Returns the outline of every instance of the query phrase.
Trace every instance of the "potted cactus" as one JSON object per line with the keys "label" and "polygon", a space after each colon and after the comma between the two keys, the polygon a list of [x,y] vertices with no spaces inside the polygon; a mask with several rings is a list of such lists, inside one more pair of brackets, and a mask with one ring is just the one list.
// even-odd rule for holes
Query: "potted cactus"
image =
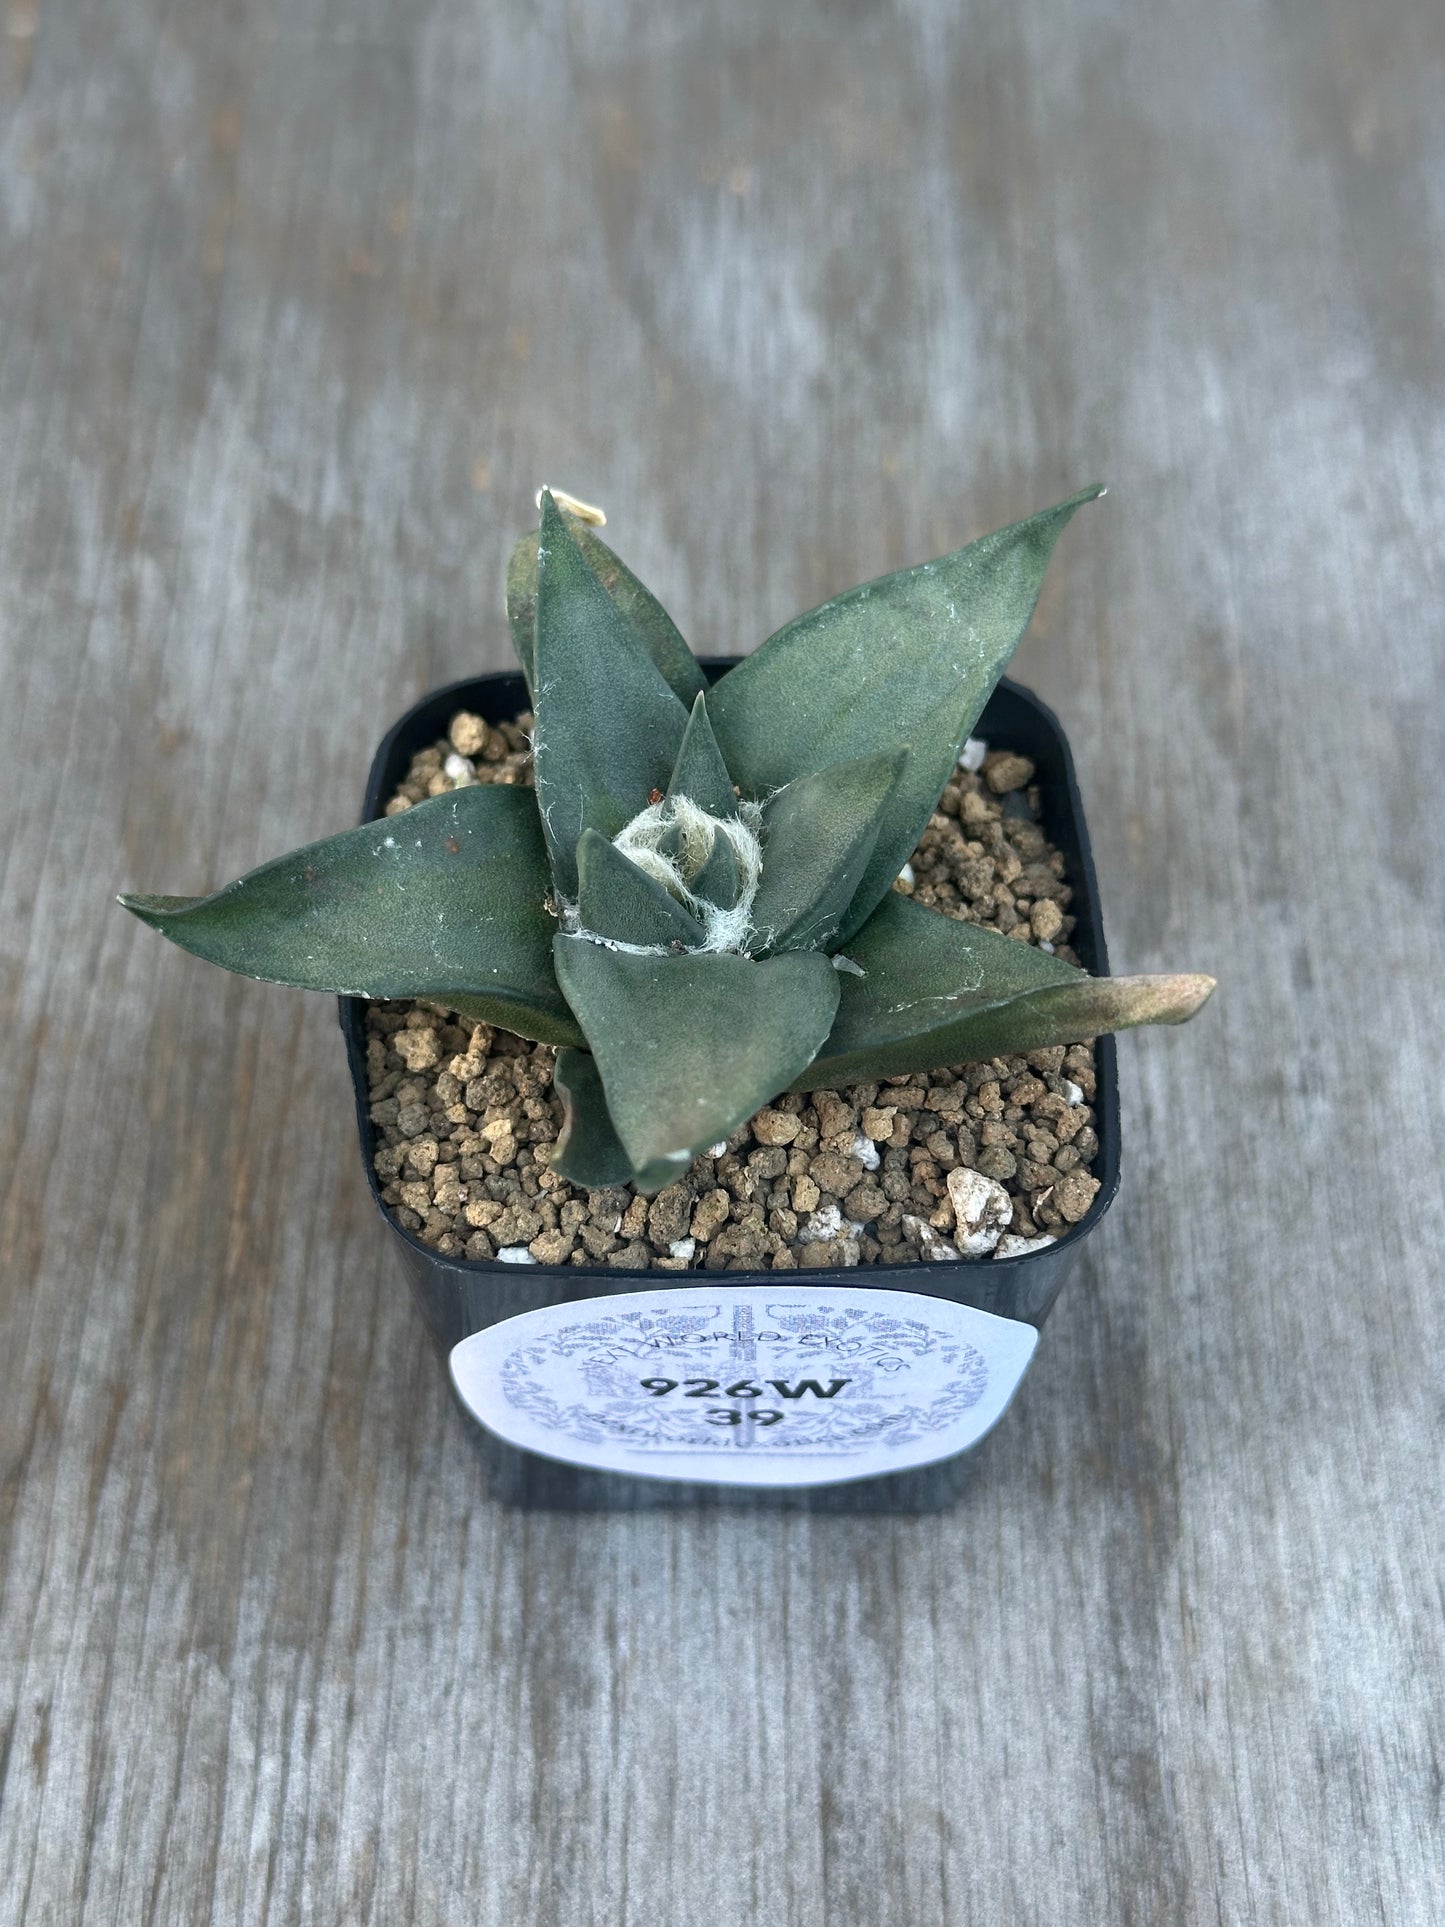
{"label": "potted cactus", "polygon": [[[783,1094],[834,1090],[1190,1017],[1214,987],[1206,976],[1112,978],[913,901],[894,889],[1029,619],[1055,539],[1094,488],[947,557],[862,586],[796,619],[712,681],[662,608],[597,536],[595,511],[543,490],[540,529],[517,545],[507,575],[508,612],[530,704],[532,783],[473,783],[385,817],[374,785],[367,823],[273,861],[208,897],[122,896],[124,906],[182,948],[244,975],[366,1000],[427,999],[458,1019],[550,1046],[563,1123],[547,1161],[553,1181],[650,1200]],[[956,1242],[943,1265],[891,1270],[863,1289],[830,1275],[718,1277],[700,1284],[576,1265],[515,1269],[431,1250],[401,1231],[414,1283],[468,1408],[515,1447],[606,1471],[749,1484],[822,1483],[925,1464],[980,1437],[1018,1383],[1071,1237],[1036,1237],[1011,1260],[1021,1280],[1007,1317]],[[1054,1281],[1030,1292],[1029,1270]]]}

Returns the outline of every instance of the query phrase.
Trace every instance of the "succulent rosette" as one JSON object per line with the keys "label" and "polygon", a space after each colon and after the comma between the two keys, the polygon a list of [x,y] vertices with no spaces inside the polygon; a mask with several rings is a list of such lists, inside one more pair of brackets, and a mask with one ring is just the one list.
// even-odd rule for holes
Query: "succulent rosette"
{"label": "succulent rosette", "polygon": [[629,1182],[655,1192],[784,1089],[835,1087],[1027,1051],[1140,1024],[1182,1022],[1214,987],[1202,975],[1096,978],[1042,950],[916,903],[893,889],[1031,615],[1055,540],[1093,488],[944,557],[855,588],[786,624],[712,686],[663,607],[604,544],[585,515],[566,512],[544,489],[540,529],[517,544],[507,574],[507,612],[532,701],[535,787],[474,784],[301,849],[203,898],[125,895],[120,902],[185,950],[252,978],[372,999],[423,999],[558,1048],[554,1078],[567,1113],[552,1168],[583,1187]]}

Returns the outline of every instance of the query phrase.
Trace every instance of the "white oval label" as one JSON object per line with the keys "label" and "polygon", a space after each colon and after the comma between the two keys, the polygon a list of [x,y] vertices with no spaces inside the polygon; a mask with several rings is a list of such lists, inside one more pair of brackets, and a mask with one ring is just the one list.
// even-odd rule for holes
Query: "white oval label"
{"label": "white oval label", "polygon": [[574,1465],[636,1476],[734,1485],[805,1486],[855,1479],[932,1464],[975,1444],[999,1418],[1029,1363],[1039,1335],[1034,1327],[930,1296],[889,1290],[710,1285],[635,1292],[543,1307],[505,1320],[458,1343],[450,1355],[451,1372],[462,1401],[483,1425],[514,1446]]}

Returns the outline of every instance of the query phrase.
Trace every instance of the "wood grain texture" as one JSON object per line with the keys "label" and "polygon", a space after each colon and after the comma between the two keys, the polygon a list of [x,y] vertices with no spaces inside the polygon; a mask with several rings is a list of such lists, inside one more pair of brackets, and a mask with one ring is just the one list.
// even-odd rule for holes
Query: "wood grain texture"
{"label": "wood grain texture", "polygon": [[[3,1272],[0,1912],[16,1923],[533,1927],[1138,1922],[1425,1927],[1442,1919],[1440,1360],[1445,698],[1445,15],[1434,1],[943,0],[464,5],[463,0],[11,0],[0,55],[0,638],[4,644],[0,1256]],[[606,503],[618,546],[706,650],[736,649],[819,597],[1036,508],[1099,475],[1113,491],[1067,533],[1017,670],[1063,713],[1079,759],[1118,969],[1211,969],[1224,989],[1195,1027],[1122,1043],[1126,1187],[965,1498],[938,1518],[715,1511],[533,1516],[495,1502],[401,1288],[361,1182],[332,1006],[208,972],[109,907],[115,888],[197,891],[353,818],[374,739],[427,686],[506,660],[501,565],[542,479]]]}

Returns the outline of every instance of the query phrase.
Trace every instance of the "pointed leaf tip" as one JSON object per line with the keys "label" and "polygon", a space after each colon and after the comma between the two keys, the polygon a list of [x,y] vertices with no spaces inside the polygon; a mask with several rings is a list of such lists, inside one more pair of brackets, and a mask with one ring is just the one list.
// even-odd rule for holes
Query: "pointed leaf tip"
{"label": "pointed leaf tip", "polygon": [[606,513],[598,506],[587,503],[563,490],[552,490],[545,484],[536,492],[535,501],[538,510],[542,509],[544,497],[576,520],[593,527],[605,526],[607,521]]}
{"label": "pointed leaf tip", "polygon": [[550,968],[554,922],[544,906],[548,877],[534,799],[524,790],[500,785],[477,785],[417,803],[401,817],[381,819],[288,853],[203,898],[125,893],[122,905],[180,948],[242,976],[367,998],[428,997],[543,1042],[580,1044],[581,1035]]}
{"label": "pointed leaf tip", "polygon": [[668,786],[669,798],[685,796],[701,808],[720,818],[733,819],[738,812],[731,778],[715,738],[708,713],[705,693],[700,691],[693,701],[686,730]]}
{"label": "pointed leaf tip", "polygon": [[182,911],[201,899],[195,897],[173,896],[138,893],[119,893],[116,899],[117,903],[146,923],[153,926],[162,917]]}
{"label": "pointed leaf tip", "polygon": [[845,943],[883,899],[929,819],[967,736],[1030,621],[1053,546],[1075,510],[1103,492],[1093,483],[1061,503],[983,537],[950,555],[865,583],[792,620],[724,676],[709,694],[709,711],[722,753],[745,794],[759,796],[827,766],[907,742],[914,750],[908,770],[888,802],[874,849],[838,937]]}
{"label": "pointed leaf tip", "polygon": [[649,794],[667,783],[687,726],[689,712],[589,562],[584,549],[549,496],[544,499],[537,579],[533,689],[537,720],[533,751],[537,799],[555,879],[564,897],[574,898],[577,890],[577,844],[589,826],[610,840],[646,806]]}
{"label": "pointed leaf tip", "polygon": [[765,840],[762,878],[752,910],[759,951],[828,948],[842,924],[875,847],[886,807],[906,767],[910,751],[900,748],[825,767],[784,786],[768,803],[764,812]]}
{"label": "pointed leaf tip", "polygon": [[1199,974],[1098,979],[1038,949],[891,892],[850,945],[848,953],[866,972],[862,978],[842,977],[839,1011],[825,1046],[794,1084],[800,1089],[865,1082],[881,1077],[1016,1054],[1146,1024],[1181,1023],[1194,1014],[1214,987],[1213,979]]}
{"label": "pointed leaf tip", "polygon": [[[705,686],[705,679],[680,632],[660,602],[599,537],[596,524],[577,511],[588,505],[574,505],[570,497],[545,489],[538,492],[538,507],[542,508],[544,495],[558,514],[558,524],[567,528],[607,597],[631,628],[674,692],[686,706]],[[534,530],[516,542],[507,564],[505,596],[507,615],[515,648],[530,688],[534,688],[539,531]]]}
{"label": "pointed leaf tip", "polygon": [[1110,986],[1119,1018],[1119,1027],[1183,1023],[1193,1017],[1214,992],[1217,980],[1205,974],[1146,975],[1100,980]]}

